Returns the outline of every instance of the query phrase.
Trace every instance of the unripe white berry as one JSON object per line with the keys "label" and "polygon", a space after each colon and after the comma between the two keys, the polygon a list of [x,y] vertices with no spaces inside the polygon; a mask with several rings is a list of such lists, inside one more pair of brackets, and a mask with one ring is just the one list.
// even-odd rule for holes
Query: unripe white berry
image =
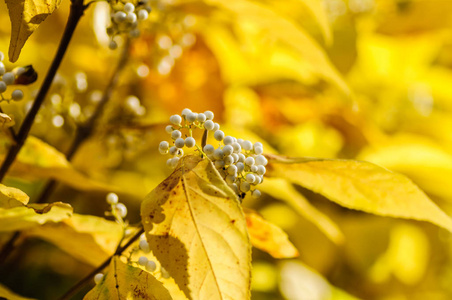
{"label": "unripe white berry", "polygon": [[222,141],[224,137],[224,132],[220,130],[216,130],[218,131],[215,131],[214,136],[214,138],[218,141]]}
{"label": "unripe white berry", "polygon": [[119,11],[114,14],[113,19],[115,23],[120,23],[124,22],[127,16],[127,14],[126,13],[122,11]]}
{"label": "unripe white berry", "polygon": [[113,50],[117,49],[118,45],[117,44],[114,40],[110,40],[109,45],[108,44],[109,49]]}
{"label": "unripe white berry", "polygon": [[204,113],[207,119],[208,120],[212,120],[214,117],[214,113],[211,111],[205,111]]}
{"label": "unripe white berry", "polygon": [[175,139],[181,138],[182,134],[181,131],[177,130],[174,130],[171,134],[172,139],[177,140]]}
{"label": "unripe white berry", "polygon": [[192,137],[187,137],[185,140],[185,146],[188,146],[186,147],[191,148],[195,146],[196,142],[194,138]]}
{"label": "unripe white berry", "polygon": [[260,184],[261,182],[262,184],[262,180],[261,176],[257,175],[256,177],[255,175],[255,180],[253,184],[256,185]]}
{"label": "unripe white berry", "polygon": [[188,113],[186,116],[186,120],[191,123],[195,122],[197,117],[197,114],[192,112]]}
{"label": "unripe white berry", "polygon": [[150,252],[150,248],[149,243],[145,240],[140,240],[139,245],[139,247],[143,252],[148,253]]}
{"label": "unripe white berry", "polygon": [[122,203],[118,203],[115,205],[115,209],[120,217],[123,218],[125,218],[127,214],[127,210],[126,206]]}
{"label": "unripe white berry", "polygon": [[215,167],[218,169],[222,168],[226,165],[225,164],[224,160],[216,160],[215,163]]}
{"label": "unripe white berry", "polygon": [[165,127],[165,131],[170,134],[171,134],[174,129],[173,128],[171,125],[169,125]]}
{"label": "unripe white berry", "polygon": [[235,142],[233,144],[232,142],[233,152],[235,153],[239,153],[241,151],[241,147],[239,143]]}
{"label": "unripe white berry", "polygon": [[222,150],[223,150],[223,152],[225,156],[230,155],[233,153],[233,147],[230,145],[225,145]]}
{"label": "unripe white berry", "polygon": [[229,136],[225,136],[227,137],[224,137],[223,142],[225,145],[232,145],[230,144],[234,143],[233,137]]}
{"label": "unripe white berry", "polygon": [[249,173],[249,174],[246,175],[246,181],[249,183],[253,183],[255,181],[255,177],[254,175]]}
{"label": "unripe white berry", "polygon": [[258,165],[257,174],[262,175],[264,175],[266,171],[266,170],[265,166],[261,165]]}
{"label": "unripe white berry", "polygon": [[101,273],[97,273],[94,277],[94,280],[95,284],[99,284],[102,280],[104,276],[105,275]]}
{"label": "unripe white berry", "polygon": [[180,116],[176,114],[177,115],[172,115],[170,118],[170,122],[175,125],[179,125],[182,121],[182,120],[181,116]]}
{"label": "unripe white berry", "polygon": [[249,151],[253,149],[253,146],[251,142],[247,140],[243,142],[242,145],[243,149],[247,151]]}
{"label": "unripe white berry", "polygon": [[128,2],[128,4],[127,2],[124,6],[124,11],[127,13],[133,12],[135,9],[135,7],[133,3]]}
{"label": "unripe white berry", "polygon": [[233,175],[237,174],[237,167],[234,165],[230,165],[228,168],[228,174]]}
{"label": "unripe white berry", "polygon": [[206,155],[210,155],[214,153],[215,150],[213,146],[209,144],[208,144],[204,146],[203,150]]}
{"label": "unripe white berry", "polygon": [[262,195],[261,194],[260,190],[257,190],[257,189],[252,192],[252,197],[257,198],[258,198]]}
{"label": "unripe white berry", "polygon": [[250,189],[250,184],[247,182],[245,181],[241,183],[240,186],[240,190],[245,193],[249,191]]}
{"label": "unripe white berry", "polygon": [[177,138],[174,143],[174,145],[178,148],[183,148],[185,143],[184,139],[182,138]]}
{"label": "unripe white berry", "polygon": [[254,142],[253,148],[258,147],[262,147],[263,149],[263,144],[260,142],[256,142],[255,144]]}
{"label": "unripe white berry", "polygon": [[255,154],[259,155],[263,153],[263,147],[259,146],[256,147],[255,145],[254,150]]}
{"label": "unripe white berry", "polygon": [[238,174],[239,173],[240,173],[244,171],[245,165],[241,162],[237,162],[236,165]]}
{"label": "unripe white berry", "polygon": [[181,115],[185,117],[190,113],[192,112],[189,108],[185,108],[184,110],[183,108]]}
{"label": "unripe white berry", "polygon": [[165,150],[165,151],[169,149],[169,143],[166,141],[162,141],[161,143],[160,141],[159,148],[159,149],[164,150]]}
{"label": "unripe white berry", "polygon": [[7,87],[6,83],[2,81],[0,81],[0,93],[2,93],[6,91]]}
{"label": "unripe white berry", "polygon": [[147,257],[143,256],[141,256],[140,258],[139,256],[138,263],[138,264],[142,266],[146,266],[147,262],[149,261]]}
{"label": "unripe white berry", "polygon": [[252,157],[247,157],[245,160],[245,164],[249,166],[251,166],[255,164],[255,159]]}
{"label": "unripe white berry", "polygon": [[6,85],[10,85],[14,84],[15,78],[14,74],[12,72],[8,72],[3,75],[2,79],[5,83]]}
{"label": "unripe white berry", "polygon": [[218,160],[223,159],[224,155],[223,150],[219,148],[217,150],[216,148],[213,154],[214,158]]}
{"label": "unripe white berry", "polygon": [[140,9],[137,14],[139,20],[142,21],[148,19],[149,14],[147,10],[143,9]]}
{"label": "unripe white berry", "polygon": [[146,267],[145,267],[148,272],[154,272],[156,269],[156,263],[154,261],[150,260],[149,260],[146,265]]}
{"label": "unripe white berry", "polygon": [[137,20],[137,16],[136,14],[132,12],[133,13],[128,13],[126,19],[127,22],[131,23],[135,23]]}
{"label": "unripe white berry", "polygon": [[220,125],[218,123],[214,123],[214,128],[211,130],[215,132],[220,129]]}
{"label": "unripe white berry", "polygon": [[176,168],[177,165],[180,159],[178,158],[180,157],[173,157],[171,160],[170,166],[172,169]]}
{"label": "unripe white berry", "polygon": [[208,120],[204,123],[204,127],[205,129],[210,131],[214,129],[214,122],[210,120]]}
{"label": "unripe white berry", "polygon": [[113,193],[108,193],[106,197],[106,200],[108,204],[117,204],[119,199],[117,194]]}
{"label": "unripe white berry", "polygon": [[200,112],[197,116],[197,121],[198,121],[202,123],[206,121],[206,117],[205,114],[201,113]]}
{"label": "unripe white berry", "polygon": [[225,156],[223,160],[224,160],[225,165],[232,165],[234,161],[234,158],[232,156],[228,155],[229,156]]}
{"label": "unripe white berry", "polygon": [[231,184],[233,184],[236,180],[236,176],[234,175],[230,175],[226,176],[226,180],[225,178],[226,183]]}
{"label": "unripe white berry", "polygon": [[267,165],[268,162],[266,158],[262,155],[257,155],[255,158],[256,164],[259,165],[263,165],[263,166]]}
{"label": "unripe white berry", "polygon": [[173,146],[169,148],[169,154],[172,155],[176,155],[177,151],[177,147]]}

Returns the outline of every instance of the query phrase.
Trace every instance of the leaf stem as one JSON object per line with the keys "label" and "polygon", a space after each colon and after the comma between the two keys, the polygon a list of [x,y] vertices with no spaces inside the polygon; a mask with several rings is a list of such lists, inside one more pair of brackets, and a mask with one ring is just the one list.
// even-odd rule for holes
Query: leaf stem
{"label": "leaf stem", "polygon": [[24,120],[15,139],[15,143],[10,148],[0,168],[0,182],[2,181],[25,142],[27,138],[36,116],[48,92],[70,42],[76,27],[81,17],[83,16],[86,6],[83,5],[83,0],[72,0],[71,2],[70,11],[67,24],[61,40],[56,54],[48,71],[39,91],[31,108]]}
{"label": "leaf stem", "polygon": [[69,299],[77,293],[87,284],[92,280],[94,276],[108,266],[114,256],[121,255],[123,251],[124,251],[134,242],[139,238],[142,233],[144,233],[144,228],[141,226],[139,230],[124,246],[118,247],[114,254],[106,260],[98,267],[82,279],[68,290],[63,296],[58,299],[61,300],[65,300]]}

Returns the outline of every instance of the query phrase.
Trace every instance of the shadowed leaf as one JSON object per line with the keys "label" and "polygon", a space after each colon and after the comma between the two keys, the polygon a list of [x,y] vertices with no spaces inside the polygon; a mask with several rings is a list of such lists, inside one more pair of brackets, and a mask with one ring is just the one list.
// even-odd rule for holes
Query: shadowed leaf
{"label": "shadowed leaf", "polygon": [[170,275],[189,298],[198,300],[233,299],[249,299],[251,253],[245,217],[238,201],[237,197],[221,178],[217,171],[209,160],[194,156],[188,156],[182,159],[177,169],[148,195],[143,202],[141,209],[142,221],[147,235],[147,239],[153,252]]}

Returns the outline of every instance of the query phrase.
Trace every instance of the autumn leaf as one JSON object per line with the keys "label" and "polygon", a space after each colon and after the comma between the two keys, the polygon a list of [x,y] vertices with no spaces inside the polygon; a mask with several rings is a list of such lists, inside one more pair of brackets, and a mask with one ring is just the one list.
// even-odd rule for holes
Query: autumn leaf
{"label": "autumn leaf", "polygon": [[122,262],[120,258],[116,256],[111,261],[108,271],[103,278],[84,298],[86,300],[100,300],[98,299],[109,300],[137,299],[156,300],[171,300],[172,298],[161,282],[160,282],[150,273],[126,263]]}
{"label": "autumn leaf", "polygon": [[29,198],[27,194],[16,188],[10,187],[8,187],[2,184],[0,184],[0,208],[8,208],[19,207],[27,204],[29,200]]}
{"label": "autumn leaf", "polygon": [[29,136],[25,143],[12,167],[10,175],[22,178],[37,179],[35,178],[55,179],[77,189],[88,190],[115,191],[114,187],[93,180],[87,177],[76,170],[66,158],[65,155],[50,145],[33,136]]}
{"label": "autumn leaf", "polygon": [[268,176],[284,178],[322,195],[335,202],[345,207],[379,215],[427,221],[452,231],[452,219],[447,215],[434,203],[414,184],[406,177],[368,162],[351,160],[343,160],[302,158],[296,159],[286,158],[274,155],[269,155]]}
{"label": "autumn leaf", "polygon": [[68,204],[59,202],[48,204],[33,204],[20,206],[7,209],[0,208],[0,231],[12,231],[21,230],[41,225],[47,222],[59,222],[64,219],[69,218],[72,214],[72,207]]}
{"label": "autumn leaf", "polygon": [[26,236],[38,237],[42,239],[50,242],[79,260],[90,264],[96,266],[113,254],[122,237],[122,228],[118,223],[94,216],[74,214],[71,218],[66,219],[59,223],[55,224],[48,224],[34,228],[24,232]]}
{"label": "autumn leaf", "polygon": [[187,156],[181,160],[177,169],[148,195],[143,202],[141,209],[142,221],[147,235],[147,239],[155,255],[169,274],[173,278],[189,299],[203,300],[228,299],[249,299],[251,258],[250,244],[247,231],[245,218],[236,195],[226,184],[210,161],[196,156]]}
{"label": "autumn leaf", "polygon": [[9,51],[9,58],[11,62],[15,62],[19,57],[21,50],[29,36],[38,28],[39,24],[45,20],[47,16],[53,13],[57,9],[61,2],[61,0],[5,0],[8,7],[11,24],[11,37]]}
{"label": "autumn leaf", "polygon": [[301,194],[286,180],[279,178],[266,178],[265,180],[259,188],[262,191],[277,199],[282,200],[294,208],[297,212],[316,226],[331,240],[337,244],[342,244],[344,240],[343,234],[335,223],[328,217],[311,205],[307,199]]}
{"label": "autumn leaf", "polygon": [[275,258],[291,258],[299,256],[298,250],[295,247],[289,240],[287,234],[280,228],[274,224],[271,223],[262,218],[258,213],[249,209],[245,209],[247,226],[251,242],[253,246],[272,255]]}

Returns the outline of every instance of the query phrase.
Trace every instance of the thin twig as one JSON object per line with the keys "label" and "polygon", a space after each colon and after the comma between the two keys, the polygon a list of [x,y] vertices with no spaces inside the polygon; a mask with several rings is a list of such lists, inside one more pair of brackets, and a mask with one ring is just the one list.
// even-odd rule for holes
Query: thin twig
{"label": "thin twig", "polygon": [[[129,39],[127,39],[122,52],[117,66],[113,73],[109,82],[94,112],[88,120],[88,121],[81,125],[77,128],[76,135],[66,155],[67,160],[71,160],[80,147],[92,134],[96,126],[95,126],[106,104],[111,97],[119,79],[123,69],[125,68],[129,55]],[[44,203],[52,193],[57,184],[56,180],[50,180],[43,189],[36,202],[37,203]]]}
{"label": "thin twig", "polygon": [[139,231],[123,246],[117,248],[116,252],[99,266],[67,291],[59,300],[65,300],[69,299],[77,293],[87,284],[92,280],[94,276],[108,266],[114,256],[122,254],[131,244],[137,240],[144,231],[142,226]]}
{"label": "thin twig", "polygon": [[[84,141],[86,141],[92,134],[96,124],[106,104],[110,98],[116,86],[121,74],[127,63],[128,58],[130,41],[127,39],[122,52],[117,66],[114,71],[108,84],[106,87],[101,99],[96,107],[94,112],[86,123],[78,127],[77,130],[76,135],[66,155],[67,160],[71,160]],[[19,232],[16,232],[5,245],[0,252],[0,264],[3,263],[14,249],[14,244],[20,236]],[[44,203],[51,195],[56,187],[58,182],[55,180],[50,180],[45,186],[35,202],[38,203]]]}
{"label": "thin twig", "polygon": [[76,27],[80,19],[83,15],[86,7],[83,4],[83,0],[72,0],[70,10],[68,21],[56,54],[48,71],[39,91],[31,108],[20,127],[20,128],[15,140],[16,143],[11,146],[0,168],[0,182],[2,181],[25,142],[27,138],[36,116],[48,92],[70,42]]}
{"label": "thin twig", "polygon": [[[86,8],[83,4],[83,0],[72,0],[71,2],[70,11],[66,27],[54,58],[32,106],[21,125],[18,134],[13,135],[15,142],[10,148],[0,168],[0,182],[2,181],[15,159],[24,144],[26,139],[33,124],[36,116],[45,98],[63,58],[76,27]],[[20,235],[16,232],[3,248],[0,254],[0,264],[1,266],[14,248],[14,243]]]}

